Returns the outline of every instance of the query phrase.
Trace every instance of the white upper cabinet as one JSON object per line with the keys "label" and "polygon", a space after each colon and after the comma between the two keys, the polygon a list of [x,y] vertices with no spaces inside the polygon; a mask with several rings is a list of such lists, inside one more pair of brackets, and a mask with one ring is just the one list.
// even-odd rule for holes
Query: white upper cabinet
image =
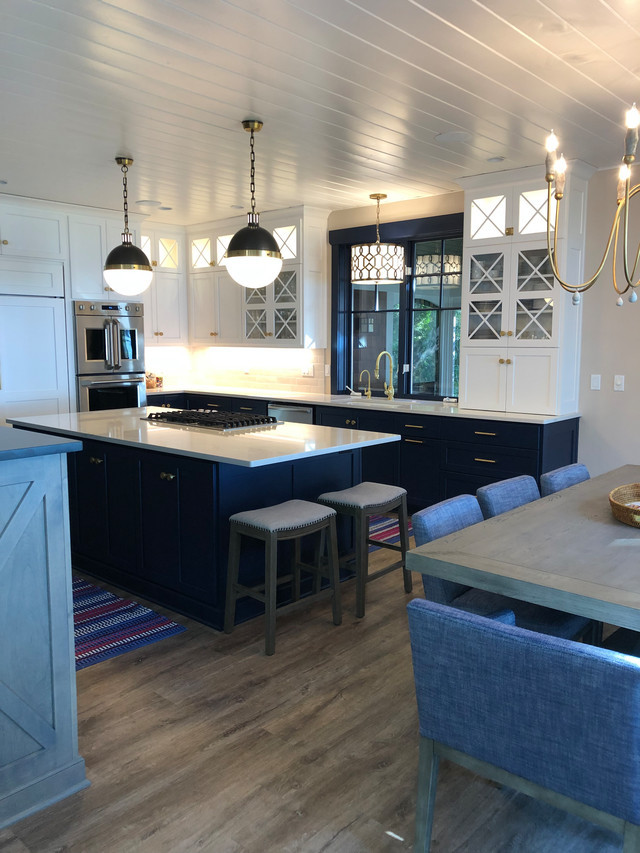
{"label": "white upper cabinet", "polygon": [[189,342],[187,286],[185,267],[185,235],[183,230],[145,222],[141,229],[140,246],[150,260],[154,272],[151,286],[140,296],[145,306],[145,345],[185,345]]}
{"label": "white upper cabinet", "polygon": [[[71,214],[69,218],[69,261],[71,284],[71,294],[73,298],[102,299],[109,294],[118,299],[118,294],[106,285],[103,276],[103,270],[106,258],[110,251],[122,243],[123,217],[101,217]],[[134,242],[137,246],[137,228],[130,225]]]}
{"label": "white upper cabinet", "polygon": [[[198,228],[189,234],[189,260],[191,280],[191,341],[195,343],[230,344],[287,347],[325,347],[327,338],[328,282],[327,211],[299,207],[260,214],[260,225],[274,234],[283,258],[283,269],[273,283],[264,288],[244,288],[231,280],[224,267],[224,254],[233,235],[246,224],[246,219],[238,217]],[[208,309],[204,307],[204,296],[197,301],[201,286],[200,277],[208,269],[214,269],[217,295]],[[196,303],[208,313],[209,341],[204,335],[206,324],[204,318],[193,316]],[[237,313],[238,300],[241,306],[240,323]]]}
{"label": "white upper cabinet", "polygon": [[[463,261],[462,319],[459,396],[461,407],[494,411],[546,414],[574,413],[578,407],[579,354],[581,306],[572,304],[571,297],[554,278],[548,253],[546,231],[547,185],[538,167],[490,176],[465,179],[465,223]],[[570,281],[581,281],[588,171],[575,163],[568,178],[557,245],[560,273]]]}
{"label": "white upper cabinet", "polygon": [[189,340],[193,344],[210,346],[214,344],[231,345],[237,346],[242,343],[242,296],[241,289],[225,270],[209,271],[191,274],[189,287],[190,291],[189,313],[190,329]]}
{"label": "white upper cabinet", "polygon": [[0,255],[27,258],[67,259],[66,216],[49,209],[42,209],[27,207],[15,202],[3,202],[0,206]]}

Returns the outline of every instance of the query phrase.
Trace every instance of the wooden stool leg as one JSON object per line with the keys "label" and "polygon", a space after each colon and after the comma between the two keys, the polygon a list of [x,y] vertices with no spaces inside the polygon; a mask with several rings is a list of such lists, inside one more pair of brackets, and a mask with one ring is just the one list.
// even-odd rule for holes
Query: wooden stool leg
{"label": "wooden stool leg", "polygon": [[356,617],[360,618],[364,617],[365,611],[365,604],[366,586],[368,571],[368,547],[367,543],[368,533],[368,518],[363,511],[356,513],[355,520],[356,576]]}
{"label": "wooden stool leg", "polygon": [[337,539],[336,517],[334,516],[329,519],[329,535],[327,538],[327,560],[328,572],[333,593],[332,601],[333,611],[333,621],[334,625],[340,625],[342,621],[341,595],[339,571],[339,561]]}
{"label": "wooden stool leg", "polygon": [[277,547],[278,543],[276,534],[269,534],[265,544],[266,553],[265,558],[265,655],[273,655],[275,650],[276,597],[277,587]]}
{"label": "wooden stool leg", "polygon": [[235,621],[235,616],[237,592],[236,587],[238,580],[240,556],[241,544],[241,536],[232,526],[230,534],[228,557],[227,583],[226,594],[224,624],[224,632],[228,634],[232,632]]}
{"label": "wooden stool leg", "polygon": [[401,501],[398,511],[399,528],[400,536],[401,553],[403,564],[403,568],[404,588],[405,592],[410,593],[413,587],[412,582],[412,574],[406,567],[406,555],[409,548],[408,521],[407,504],[406,495],[403,495]]}
{"label": "wooden stool leg", "polygon": [[313,594],[318,594],[321,590],[322,572],[322,562],[325,552],[326,528],[322,528],[317,534],[314,555],[314,564],[317,570],[314,574],[313,581]]}
{"label": "wooden stool leg", "polygon": [[294,548],[292,572],[293,576],[293,592],[292,601],[298,601],[300,597],[300,590],[301,572],[300,568],[301,556],[301,545],[299,537],[294,543]]}

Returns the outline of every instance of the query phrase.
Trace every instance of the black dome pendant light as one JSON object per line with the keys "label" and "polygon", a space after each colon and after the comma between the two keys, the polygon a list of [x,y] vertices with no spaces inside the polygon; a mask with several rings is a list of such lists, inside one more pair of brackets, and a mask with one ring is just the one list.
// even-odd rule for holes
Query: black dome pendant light
{"label": "black dome pendant light", "polygon": [[243,128],[250,133],[250,150],[251,168],[250,175],[251,209],[247,216],[248,224],[234,235],[229,243],[225,256],[225,263],[230,276],[241,286],[249,288],[258,288],[267,286],[276,278],[282,267],[282,258],[277,242],[271,233],[259,225],[259,215],[255,210],[255,168],[254,133],[259,132],[263,126],[263,122],[255,119],[242,121]]}
{"label": "black dome pendant light", "polygon": [[103,272],[104,280],[109,287],[116,292],[126,296],[138,295],[146,290],[152,282],[153,270],[145,253],[133,244],[128,225],[128,205],[127,176],[128,168],[133,162],[132,158],[119,156],[114,159],[120,165],[123,176],[124,228],[122,235],[122,244],[114,248],[107,256]]}

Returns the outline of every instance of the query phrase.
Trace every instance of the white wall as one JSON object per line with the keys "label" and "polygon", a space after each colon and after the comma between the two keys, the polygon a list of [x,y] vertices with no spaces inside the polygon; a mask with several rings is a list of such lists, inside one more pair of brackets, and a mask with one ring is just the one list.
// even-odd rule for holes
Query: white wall
{"label": "white wall", "polygon": [[[581,415],[579,459],[586,464],[593,476],[624,464],[640,464],[640,372],[638,368],[640,349],[640,301],[631,305],[625,300],[624,307],[616,307],[617,296],[613,288],[610,258],[599,280],[583,296],[583,319],[580,385],[580,411]],[[587,242],[585,257],[585,277],[591,276],[599,264],[609,231],[616,204],[617,168],[596,173],[588,183]],[[630,212],[630,247],[634,256],[640,233],[640,206],[632,202]],[[613,392],[615,374],[625,375],[625,391]],[[601,374],[601,391],[590,391],[591,374]]]}
{"label": "white wall", "polygon": [[[380,222],[398,221],[463,212],[464,208],[464,193],[462,191],[455,193],[451,193],[405,201],[396,202],[385,200],[381,202],[380,211]],[[333,230],[376,224],[376,202],[372,201],[370,206],[332,212],[329,216],[328,223],[328,230]]]}

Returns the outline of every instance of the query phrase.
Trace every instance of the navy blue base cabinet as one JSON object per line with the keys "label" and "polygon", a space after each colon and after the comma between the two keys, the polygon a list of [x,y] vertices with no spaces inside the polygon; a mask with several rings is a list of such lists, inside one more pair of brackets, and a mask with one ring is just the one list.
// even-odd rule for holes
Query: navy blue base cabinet
{"label": "navy blue base cabinet", "polygon": [[[75,568],[221,630],[223,625],[230,515],[240,511],[264,507],[293,499],[315,500],[321,492],[349,487],[361,481],[360,450],[356,450],[253,468],[211,462],[103,442],[85,441],[83,451],[70,455],[69,468],[72,561]],[[243,549],[240,580],[248,585],[264,579],[264,547],[250,546]],[[263,613],[263,605],[246,597],[238,601],[236,621],[243,621]],[[340,546],[346,549],[351,545],[351,526],[340,525]],[[287,543],[283,543],[283,560],[287,559]],[[286,593],[280,603],[287,603]]]}

